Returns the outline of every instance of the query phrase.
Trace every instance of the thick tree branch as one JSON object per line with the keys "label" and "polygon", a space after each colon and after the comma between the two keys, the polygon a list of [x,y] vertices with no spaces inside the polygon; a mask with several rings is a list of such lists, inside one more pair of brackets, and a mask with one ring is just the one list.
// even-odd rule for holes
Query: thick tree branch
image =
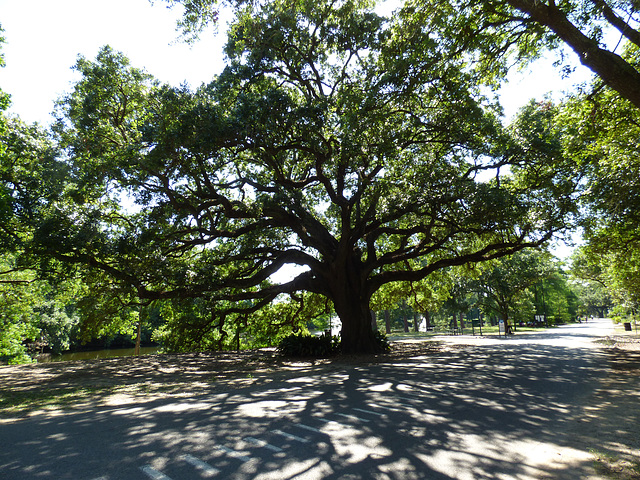
{"label": "thick tree branch", "polygon": [[597,41],[588,37],[569,21],[566,15],[551,1],[549,5],[536,0],[507,0],[513,7],[526,13],[535,21],[549,28],[578,55],[581,63],[589,68],[600,77],[602,81],[638,108],[640,108],[640,72],[618,55],[600,47]]}

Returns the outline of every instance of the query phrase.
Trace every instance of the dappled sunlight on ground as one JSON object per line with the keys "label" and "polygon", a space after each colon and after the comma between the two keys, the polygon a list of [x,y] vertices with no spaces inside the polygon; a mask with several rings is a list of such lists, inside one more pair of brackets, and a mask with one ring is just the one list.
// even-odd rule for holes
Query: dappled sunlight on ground
{"label": "dappled sunlight on ground", "polygon": [[[398,358],[327,362],[300,362],[276,373],[269,371],[262,377],[257,369],[247,383],[213,381],[185,396],[184,392],[143,396],[138,392],[82,406],[38,413],[0,425],[0,478],[70,478],[84,480],[220,478],[236,480],[351,479],[517,479],[594,479],[603,477],[593,469],[593,451],[599,447],[604,455],[622,454],[630,472],[639,450],[632,451],[638,440],[639,410],[618,405],[618,399],[639,401],[638,355],[585,344],[582,339],[562,344],[562,335],[554,333],[538,342],[526,337],[517,341],[488,339],[453,348],[440,348]],[[202,376],[186,369],[188,379]]]}

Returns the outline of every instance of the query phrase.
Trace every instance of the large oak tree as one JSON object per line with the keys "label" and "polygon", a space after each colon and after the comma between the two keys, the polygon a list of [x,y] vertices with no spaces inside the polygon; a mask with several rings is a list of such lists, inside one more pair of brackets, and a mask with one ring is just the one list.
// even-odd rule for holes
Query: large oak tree
{"label": "large oak tree", "polygon": [[[359,1],[311,1],[255,3],[238,9],[226,48],[229,62],[223,74],[194,91],[160,85],[143,72],[131,67],[125,57],[105,47],[95,62],[81,59],[77,66],[83,77],[62,104],[58,131],[76,175],[70,194],[78,199],[78,210],[61,222],[52,240],[50,232],[39,239],[56,258],[98,269],[130,288],[144,301],[198,298],[206,304],[208,328],[220,328],[226,322],[250,322],[253,314],[287,296],[304,305],[308,293],[329,299],[342,322],[343,352],[372,352],[377,350],[368,305],[374,293],[388,283],[421,281],[440,269],[500,257],[546,241],[564,227],[573,207],[574,184],[554,141],[547,141],[544,105],[509,130],[504,130],[477,90],[464,59],[450,57],[445,46],[425,30],[406,28],[405,20],[380,18]],[[275,282],[272,275],[289,264],[300,267],[289,281]],[[124,194],[136,205],[123,209],[119,200]],[[81,198],[95,199],[83,210]]]}

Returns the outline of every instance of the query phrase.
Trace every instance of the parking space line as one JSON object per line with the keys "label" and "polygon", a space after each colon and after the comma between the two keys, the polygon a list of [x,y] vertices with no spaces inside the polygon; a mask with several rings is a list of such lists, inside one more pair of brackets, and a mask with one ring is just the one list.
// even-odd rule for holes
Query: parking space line
{"label": "parking space line", "polygon": [[216,475],[221,472],[207,463],[189,454],[186,454],[181,456],[182,459],[197,468],[203,471],[208,476],[212,476]]}
{"label": "parking space line", "polygon": [[364,413],[371,414],[377,416],[384,416],[384,414],[370,410],[368,410],[357,408],[353,408],[353,410],[358,411]]}
{"label": "parking space line", "polygon": [[333,424],[341,426],[339,427],[347,428],[347,425],[346,425],[335,420],[328,419],[322,418],[318,418],[318,420],[328,424]]}
{"label": "parking space line", "polygon": [[357,416],[353,415],[346,414],[342,413],[337,413],[335,414],[349,419],[360,421],[366,423],[370,422],[369,421],[368,419],[361,418]]}
{"label": "parking space line", "polygon": [[276,446],[270,444],[265,441],[251,437],[245,437],[244,440],[257,446],[262,447],[277,453],[283,451],[282,449]]}
{"label": "parking space line", "polygon": [[302,443],[306,443],[310,442],[307,439],[281,431],[282,430],[275,430],[271,433],[282,436],[291,440],[297,441]]}
{"label": "parking space line", "polygon": [[247,462],[251,460],[251,458],[240,453],[230,448],[224,446],[218,445],[217,444],[214,448],[221,450],[226,453],[226,454],[243,462]]}
{"label": "parking space line", "polygon": [[161,472],[157,470],[156,470],[149,465],[146,465],[140,468],[147,476],[153,480],[172,480],[167,476]]}
{"label": "parking space line", "polygon": [[323,433],[319,429],[299,423],[295,423],[294,426],[316,433]]}

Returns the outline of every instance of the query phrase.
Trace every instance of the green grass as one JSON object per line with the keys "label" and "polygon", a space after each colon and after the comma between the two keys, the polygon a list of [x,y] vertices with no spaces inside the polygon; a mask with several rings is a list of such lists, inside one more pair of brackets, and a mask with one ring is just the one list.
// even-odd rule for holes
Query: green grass
{"label": "green grass", "polygon": [[622,460],[616,455],[602,451],[593,447],[589,452],[594,456],[594,468],[598,474],[606,478],[618,480],[636,480],[640,479],[640,462]]}

